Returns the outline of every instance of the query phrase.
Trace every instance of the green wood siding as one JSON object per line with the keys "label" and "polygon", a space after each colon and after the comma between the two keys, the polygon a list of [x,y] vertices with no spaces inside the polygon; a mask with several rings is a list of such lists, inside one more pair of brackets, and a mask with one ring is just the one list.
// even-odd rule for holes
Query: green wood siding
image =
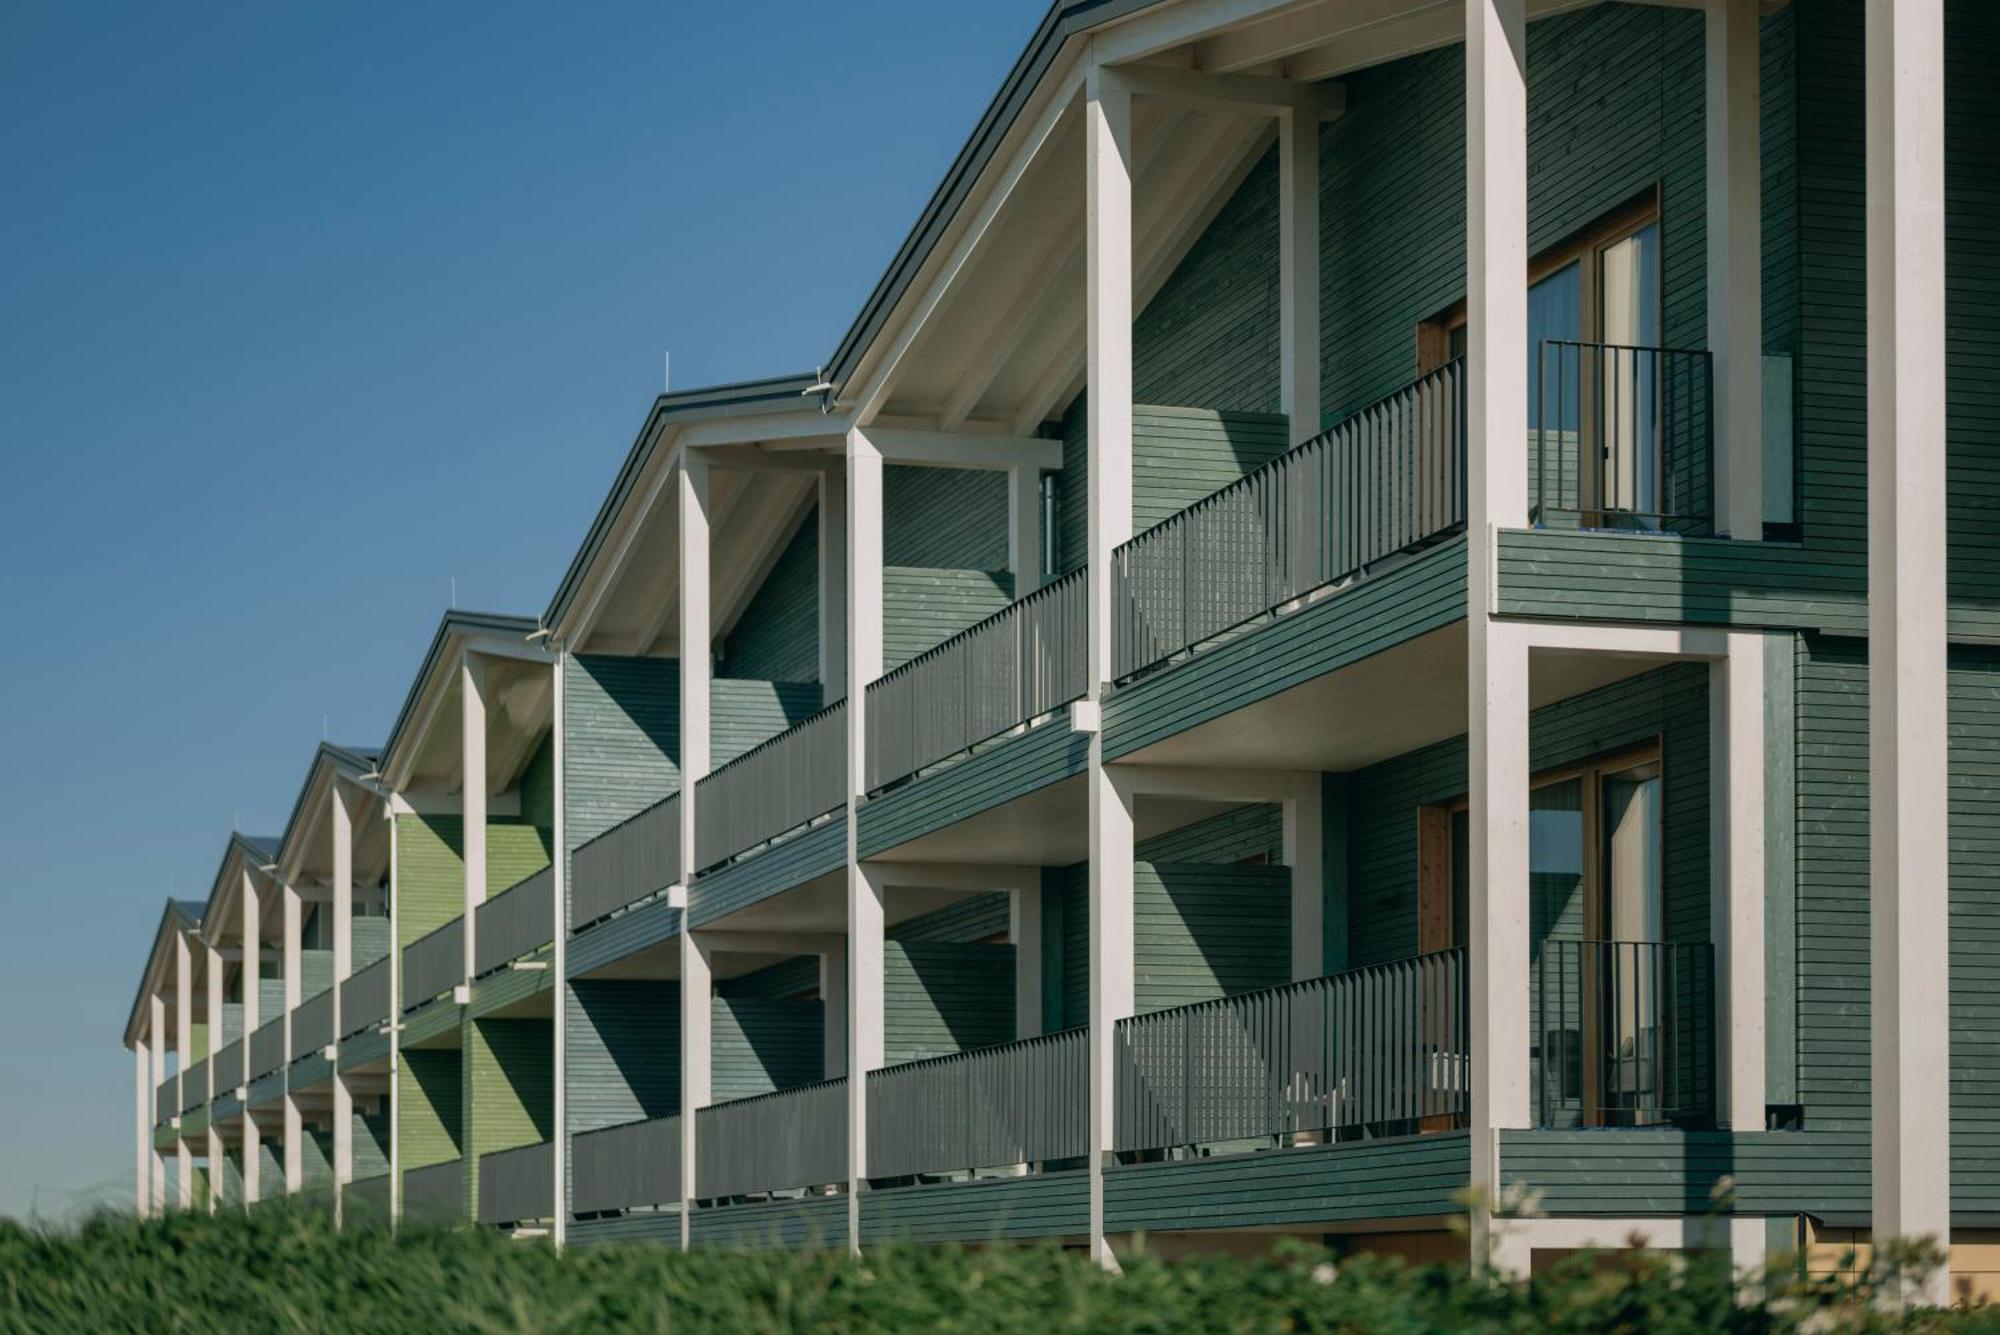
{"label": "green wood siding", "polygon": [[869,858],[923,835],[1084,772],[1087,765],[1089,737],[1071,730],[1065,714],[1020,736],[1005,739],[941,771],[911,781],[866,802],[858,812],[857,841],[860,857]]}
{"label": "green wood siding", "polygon": [[1105,1169],[1105,1229],[1113,1233],[1290,1225],[1461,1214],[1460,1196],[1468,1183],[1469,1149],[1466,1135],[1460,1132],[1161,1163],[1121,1165]]}
{"label": "green wood siding", "polygon": [[894,567],[885,568],[883,578],[883,639],[884,671],[891,671],[1013,602],[1013,580],[1005,571],[990,573],[975,569]]}
{"label": "green wood siding", "polygon": [[959,1243],[969,1244],[1078,1236],[1088,1231],[1089,1182],[1083,1171],[941,1183],[869,1191],[861,1197],[861,1235],[864,1245]]}
{"label": "green wood siding", "polygon": [[468,1217],[478,1217],[478,1159],[485,1154],[545,1141],[553,1136],[553,1037],[551,1021],[544,1019],[467,1018],[464,1029],[462,1075],[467,1149],[464,1180]]}
{"label": "green wood siding", "polygon": [[697,1209],[689,1218],[690,1245],[754,1249],[767,1248],[835,1250],[846,1246],[848,1199],[844,1196],[823,1196]]}
{"label": "green wood siding", "polygon": [[1611,1215],[1709,1213],[1726,1178],[1731,1185],[1735,1211],[1747,1214],[1813,1214],[1827,1220],[1865,1218],[1869,1208],[1866,1136],[1848,1132],[1802,1133],[1650,1130],[1501,1132],[1501,1185],[1531,1187],[1542,1194],[1542,1209],[1551,1214]]}
{"label": "green wood siding", "polygon": [[[397,845],[398,945],[405,946],[464,913],[463,819],[456,815],[403,813],[397,817]],[[524,823],[519,817],[490,817],[487,826],[487,888],[494,895],[549,865],[551,858],[551,834],[548,828]]]}
{"label": "green wood siding", "polygon": [[567,836],[571,850],[679,789],[678,747],[679,673],[676,660],[571,655],[564,662],[564,794]]}
{"label": "green wood siding", "polygon": [[398,1057],[396,1111],[400,1141],[400,1165],[405,1171],[444,1162],[461,1156],[463,1125],[462,1113],[463,1093],[460,1052],[456,1049],[404,1049]]}
{"label": "green wood siding", "polygon": [[712,1002],[711,1029],[712,1101],[718,1103],[815,1082],[822,1078],[824,1047],[823,1007],[819,1001],[718,996]]}
{"label": "green wood siding", "polygon": [[818,673],[818,514],[816,506],[809,510],[726,638],[720,643],[717,671],[738,677],[795,682],[816,682]]}
{"label": "green wood siding", "polygon": [[1008,494],[1006,474],[998,471],[941,468],[889,464],[883,469],[884,565],[992,572],[1006,570],[1008,553]]}
{"label": "green wood siding", "polygon": [[580,980],[571,985],[568,1011],[566,1108],[570,1134],[671,1114],[679,1108],[679,984],[677,980]]}
{"label": "green wood siding", "polygon": [[884,974],[884,1019],[885,1063],[893,1064],[1009,1042],[1015,1038],[1014,996],[1015,952],[1012,945],[885,941]]}
{"label": "green wood siding", "polygon": [[822,695],[817,683],[753,680],[736,677],[718,677],[711,682],[711,768],[719,768],[762,742],[783,732],[821,710]]}

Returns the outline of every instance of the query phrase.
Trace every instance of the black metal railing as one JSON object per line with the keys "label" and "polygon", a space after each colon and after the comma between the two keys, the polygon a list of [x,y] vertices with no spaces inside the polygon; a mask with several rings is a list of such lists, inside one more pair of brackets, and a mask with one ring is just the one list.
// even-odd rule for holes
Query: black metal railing
{"label": "black metal railing", "polygon": [[635,1208],[678,1204],[681,1198],[682,1123],[677,1113],[662,1117],[608,1127],[577,1134],[572,1138],[570,1153],[570,1210],[580,1215]]}
{"label": "black metal railing", "polygon": [[1462,361],[1453,360],[1130,540],[1112,555],[1113,673],[1122,679],[1177,656],[1380,562],[1461,529],[1465,521],[1465,384]]}
{"label": "black metal railing", "polygon": [[1712,532],[1713,416],[1711,359],[1708,351],[1550,340],[1538,344],[1529,396],[1531,521],[1543,525],[1696,533]]}
{"label": "black metal railing", "polygon": [[1549,940],[1539,945],[1531,979],[1531,1027],[1536,1125],[1547,1128],[1703,1123],[1713,1116],[1713,955],[1709,943]]}
{"label": "black metal railing", "polygon": [[578,847],[572,857],[570,899],[572,931],[580,929],[648,896],[659,893],[680,880],[681,803],[679,794],[670,795]]}
{"label": "black metal railing", "polygon": [[1115,1049],[1114,1148],[1124,1153],[1322,1132],[1338,1135],[1402,1134],[1461,1125],[1469,1110],[1469,1021],[1465,951],[1460,947],[1298,983],[1145,1014],[1118,1022]]}
{"label": "black metal railing", "polygon": [[1078,1028],[995,1046],[878,1069],[867,1073],[868,1176],[882,1178],[961,1171],[1080,1158],[1088,1154],[1088,1029]]}
{"label": "black metal railing", "polygon": [[897,668],[866,687],[867,785],[871,792],[1057,709],[1085,695],[1087,672],[1087,574],[1081,568],[1027,595]]}

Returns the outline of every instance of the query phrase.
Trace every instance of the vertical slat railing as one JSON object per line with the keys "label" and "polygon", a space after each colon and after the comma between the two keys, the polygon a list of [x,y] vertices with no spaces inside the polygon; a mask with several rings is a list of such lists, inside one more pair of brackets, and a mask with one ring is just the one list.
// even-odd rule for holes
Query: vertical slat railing
{"label": "vertical slat railing", "polygon": [[188,1067],[181,1081],[181,1094],[179,1112],[185,1113],[202,1106],[208,1102],[208,1062],[205,1058]]}
{"label": "vertical slat railing", "polygon": [[215,1071],[215,1085],[218,1093],[232,1092],[244,1082],[244,1040],[238,1039],[225,1044],[213,1059]]}
{"label": "vertical slat railing", "polygon": [[405,947],[402,956],[402,1009],[408,1011],[452,989],[464,980],[463,916],[456,917]]}
{"label": "vertical slat railing", "polygon": [[1114,673],[1122,679],[1175,657],[1390,557],[1448,535],[1465,523],[1463,363],[1454,360],[1121,545],[1112,556]]}
{"label": "vertical slat railing", "polygon": [[678,1114],[584,1132],[572,1137],[570,1153],[570,1208],[574,1214],[585,1215],[640,1207],[674,1205],[681,1200],[681,1123]]}
{"label": "vertical slat railing", "polygon": [[888,673],[867,687],[867,786],[873,791],[1059,709],[1085,692],[1087,631],[1086,574],[1081,568],[1024,597]]}
{"label": "vertical slat railing", "polygon": [[383,1024],[388,1020],[391,1000],[391,958],[384,957],[359,970],[340,984],[341,996],[340,1010],[342,1034],[344,1038]]}
{"label": "vertical slat railing", "polygon": [[545,867],[476,907],[475,913],[475,975],[486,975],[553,942],[554,930],[553,867]]}
{"label": "vertical slat railing", "polygon": [[480,1155],[478,1159],[478,1221],[487,1224],[518,1223],[548,1219],[554,1214],[554,1141],[546,1141]]}
{"label": "vertical slat railing", "polygon": [[714,1199],[833,1184],[844,1180],[847,1173],[845,1080],[836,1079],[702,1108],[696,1114],[696,1194],[703,1199]]}
{"label": "vertical slat railing", "polygon": [[670,795],[578,847],[572,857],[571,928],[576,931],[640,900],[663,891],[681,880],[679,794]]}
{"label": "vertical slat railing", "polygon": [[408,1222],[439,1223],[464,1220],[464,1167],[462,1158],[405,1171],[403,1182],[403,1217]]}
{"label": "vertical slat railing", "polygon": [[882,1068],[869,1073],[868,1116],[869,1171],[871,1178],[889,1178],[1066,1160],[1086,1156],[1088,1090],[1087,1029],[1074,1029],[1007,1044]]}
{"label": "vertical slat railing", "polygon": [[1469,1110],[1465,952],[1455,949],[1120,1020],[1115,1053],[1114,1147],[1122,1152],[1159,1150],[1315,1132],[1397,1134],[1428,1128],[1435,1118],[1459,1124]]}
{"label": "vertical slat railing", "polygon": [[292,1030],[293,1058],[319,1055],[321,1051],[333,1042],[333,1011],[334,991],[329,987],[302,1001],[293,1013]]}
{"label": "vertical slat railing", "polygon": [[1707,942],[1549,940],[1541,943],[1531,977],[1536,1126],[1702,1124],[1713,1118],[1713,947]]}
{"label": "vertical slat railing", "polygon": [[250,1042],[251,1061],[250,1072],[253,1079],[280,1069],[284,1062],[284,1024],[281,1016],[265,1022],[252,1034]]}
{"label": "vertical slat railing", "polygon": [[834,703],[699,780],[696,787],[696,850],[702,868],[712,867],[843,806],[846,796],[846,731],[844,702]]}

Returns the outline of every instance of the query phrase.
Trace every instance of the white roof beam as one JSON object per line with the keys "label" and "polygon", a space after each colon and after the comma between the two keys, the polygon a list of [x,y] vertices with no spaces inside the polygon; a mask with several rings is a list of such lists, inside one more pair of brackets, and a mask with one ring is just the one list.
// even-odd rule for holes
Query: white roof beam
{"label": "white roof beam", "polygon": [[1132,95],[1163,98],[1185,105],[1208,107],[1224,111],[1253,112],[1274,116],[1288,111],[1330,119],[1345,112],[1345,90],[1336,85],[1250,74],[1210,73],[1156,66],[1124,65],[1109,70],[1106,78]]}
{"label": "white roof beam", "polygon": [[879,447],[885,463],[982,470],[1008,470],[1028,465],[1051,470],[1062,467],[1062,442],[1036,437],[1009,437],[878,427],[869,430],[869,439]]}

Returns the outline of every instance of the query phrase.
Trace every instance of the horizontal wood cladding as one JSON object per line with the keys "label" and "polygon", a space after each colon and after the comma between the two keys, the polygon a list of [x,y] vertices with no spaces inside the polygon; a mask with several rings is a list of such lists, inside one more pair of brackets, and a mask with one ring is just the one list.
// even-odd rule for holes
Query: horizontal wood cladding
{"label": "horizontal wood cladding", "polygon": [[1738,1214],[1809,1214],[1846,1221],[1869,1210],[1867,1136],[1850,1132],[1750,1132],[1625,1129],[1606,1131],[1502,1131],[1501,1136],[1502,1188],[1533,1188],[1545,1213],[1560,1215],[1630,1215],[1708,1213],[1716,1209],[1718,1195],[1726,1191]]}
{"label": "horizontal wood cladding", "polygon": [[884,943],[884,1062],[889,1065],[1010,1042],[1015,1038],[1014,1002],[1015,950],[1011,945],[890,940]]}
{"label": "horizontal wood cladding", "polygon": [[689,1217],[690,1245],[797,1250],[832,1250],[846,1246],[848,1199],[844,1196],[822,1196],[735,1205],[718,1206],[695,1210]]}
{"label": "horizontal wood cladding", "polygon": [[719,648],[717,671],[738,677],[793,682],[815,682],[818,671],[818,551],[819,517],[816,505],[808,510]]}
{"label": "horizontal wood cladding", "polygon": [[1013,600],[1013,579],[1006,571],[890,566],[883,571],[883,671],[895,669],[974,624],[1006,608]]}
{"label": "horizontal wood cladding", "polygon": [[1343,1223],[1457,1214],[1465,1208],[1459,1199],[1469,1180],[1469,1144],[1464,1132],[1358,1142],[1171,1162],[1121,1165],[1104,1170],[1105,1230],[1110,1233]]}
{"label": "horizontal wood cladding", "polygon": [[1291,615],[1272,621],[1190,660],[1117,688],[1104,703],[1104,742],[1107,759],[1122,756],[1464,618],[1465,539],[1455,538]]}
{"label": "horizontal wood cladding", "polygon": [[712,1102],[720,1103],[817,1082],[823,1075],[825,1024],[823,1005],[817,1000],[716,996],[712,1002],[711,1023]]}
{"label": "horizontal wood cladding", "polygon": [[457,1049],[405,1050],[400,1055],[397,1073],[396,1114],[398,1121],[400,1167],[405,1171],[457,1159],[462,1151],[464,1128],[462,1112],[464,1091],[461,1069],[461,1054]]}
{"label": "horizontal wood cladding", "polygon": [[564,770],[565,834],[570,851],[680,789],[679,748],[679,664],[673,660],[582,655],[564,660]]}
{"label": "horizontal wood cladding", "polygon": [[823,695],[817,683],[751,679],[732,676],[715,678],[711,683],[711,772],[820,711]]}
{"label": "horizontal wood cladding", "polygon": [[572,1221],[567,1228],[568,1245],[580,1248],[602,1245],[656,1245],[676,1248],[680,1245],[681,1215],[677,1209],[650,1211],[639,1211],[608,1218]]}
{"label": "horizontal wood cladding", "polygon": [[1083,1236],[1089,1229],[1089,1185],[1087,1173],[1080,1170],[1048,1174],[929,1184],[868,1191],[861,1197],[861,1240],[865,1246],[949,1243],[969,1244]]}
{"label": "horizontal wood cladding", "polygon": [[[405,813],[397,815],[397,931],[399,948],[408,945],[465,912],[465,882],[463,855],[464,823],[459,815]],[[494,895],[550,864],[552,844],[549,830],[512,817],[489,817],[487,824],[487,888]]]}
{"label": "horizontal wood cladding", "polygon": [[1082,774],[1087,769],[1089,737],[1071,730],[1066,712],[1029,732],[1001,740],[951,766],[916,779],[866,801],[859,809],[857,838],[860,857],[869,858],[928,833],[949,826],[1060,781]]}
{"label": "horizontal wood cladding", "polygon": [[838,817],[748,855],[734,863],[696,878],[689,888],[688,924],[698,928],[740,909],[846,866],[846,831],[844,817]]}
{"label": "horizontal wood cladding", "polygon": [[678,980],[581,980],[570,985],[567,1007],[566,1112],[570,1134],[669,1115],[679,1109],[680,987]]}
{"label": "horizontal wood cladding", "polygon": [[571,939],[565,959],[565,967],[572,978],[594,971],[677,936],[681,929],[683,910],[671,906],[663,897],[597,923]]}

